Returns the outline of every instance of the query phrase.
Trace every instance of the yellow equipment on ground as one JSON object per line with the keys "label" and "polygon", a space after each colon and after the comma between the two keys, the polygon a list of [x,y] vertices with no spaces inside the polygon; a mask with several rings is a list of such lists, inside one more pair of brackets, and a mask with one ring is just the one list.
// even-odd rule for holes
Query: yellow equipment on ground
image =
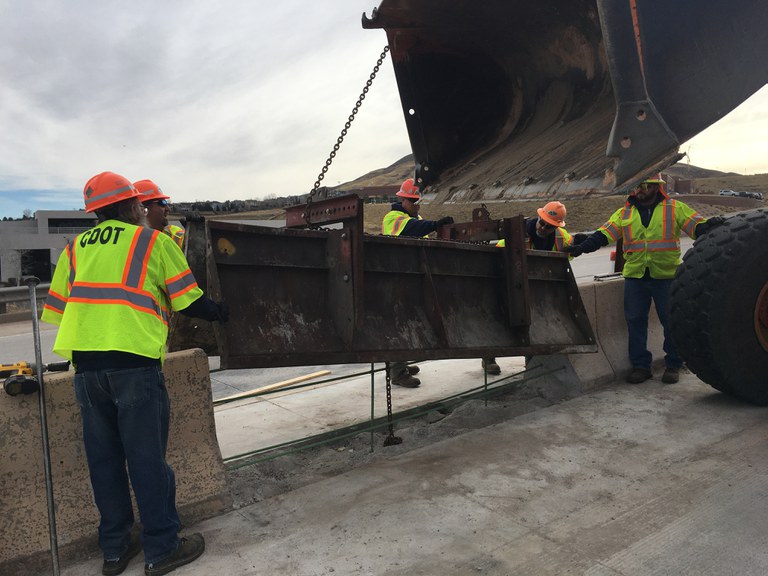
{"label": "yellow equipment on ground", "polygon": [[[39,390],[39,386],[37,375],[36,364],[22,361],[11,364],[0,364],[0,378],[5,378],[4,387],[6,393],[12,396],[16,396],[20,394],[31,394]],[[67,371],[70,365],[70,361],[63,361],[61,362],[52,363],[42,365],[42,372]]]}

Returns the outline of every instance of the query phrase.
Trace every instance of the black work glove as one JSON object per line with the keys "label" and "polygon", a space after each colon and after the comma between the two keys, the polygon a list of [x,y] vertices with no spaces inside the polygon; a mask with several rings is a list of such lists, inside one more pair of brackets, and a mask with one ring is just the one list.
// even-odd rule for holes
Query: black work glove
{"label": "black work glove", "polygon": [[229,318],[229,310],[227,304],[223,302],[216,302],[203,295],[186,308],[180,311],[180,313],[193,318],[199,318],[211,322],[218,321],[224,324]]}
{"label": "black work glove", "polygon": [[570,246],[565,246],[562,251],[570,255],[570,256],[577,257],[583,254],[583,250],[580,245],[572,245]]}
{"label": "black work glove", "polygon": [[217,316],[216,320],[217,320],[222,324],[226,323],[229,319],[229,307],[225,302],[221,301],[219,302],[214,302],[217,310]]}
{"label": "black work glove", "polygon": [[587,239],[588,235],[589,234],[581,233],[576,233],[572,235],[573,243],[574,245],[578,245],[582,243],[583,241]]}
{"label": "black work glove", "polygon": [[697,237],[700,236],[721,225],[725,222],[725,217],[717,215],[719,216],[714,216],[698,224],[695,229]]}
{"label": "black work glove", "polygon": [[454,219],[450,216],[446,216],[437,220],[437,225],[440,226],[448,224],[452,224],[454,223]]}

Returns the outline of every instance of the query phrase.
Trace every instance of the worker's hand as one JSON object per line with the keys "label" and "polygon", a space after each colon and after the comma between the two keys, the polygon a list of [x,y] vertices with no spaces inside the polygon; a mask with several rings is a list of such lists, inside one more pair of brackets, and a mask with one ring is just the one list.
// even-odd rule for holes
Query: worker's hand
{"label": "worker's hand", "polygon": [[583,250],[580,245],[571,245],[569,246],[565,246],[562,251],[568,254],[573,257],[577,257],[583,254]]}
{"label": "worker's hand", "polygon": [[452,224],[454,223],[454,219],[450,216],[446,216],[441,218],[437,221],[437,225],[440,226],[448,224]]}
{"label": "worker's hand", "polygon": [[215,303],[217,310],[217,316],[216,320],[223,324],[229,320],[229,310],[228,306],[225,302],[221,301]]}
{"label": "worker's hand", "polygon": [[717,215],[719,216],[714,216],[700,223],[696,227],[695,231],[697,237],[707,233],[713,229],[721,225],[725,222],[725,217]]}
{"label": "worker's hand", "polygon": [[573,245],[578,245],[582,243],[583,241],[587,239],[588,235],[589,234],[581,233],[576,233],[572,235],[573,243]]}

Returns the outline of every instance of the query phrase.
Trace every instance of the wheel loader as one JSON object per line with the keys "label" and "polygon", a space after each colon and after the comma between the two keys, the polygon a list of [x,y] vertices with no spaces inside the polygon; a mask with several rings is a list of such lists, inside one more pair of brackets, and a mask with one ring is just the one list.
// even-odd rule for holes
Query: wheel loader
{"label": "wheel loader", "polygon": [[[724,2],[720,0],[543,0],[539,2],[498,0],[384,0],[362,26],[386,30],[418,176],[430,186],[437,201],[492,200],[515,198],[565,198],[619,191],[679,160],[680,145],[733,110],[768,82],[768,7],[759,0]],[[757,404],[768,405],[768,213],[761,209],[732,216],[720,227],[696,241],[679,268],[672,290],[670,329],[687,367],[712,387]]]}
{"label": "wheel loader", "polygon": [[[617,193],[680,159],[679,146],[741,104],[768,81],[768,11],[761,0],[464,0],[384,0],[369,14],[362,14],[363,28],[385,31],[415,162],[415,176],[431,202],[487,202],[511,199],[565,199]],[[215,221],[197,224],[205,234],[189,234],[189,257],[199,283],[204,274],[213,297],[224,297],[238,314],[216,334],[223,367],[243,367],[591,352],[597,345],[565,255],[524,250],[522,218],[453,224],[434,240],[373,236],[362,233],[362,204],[357,197],[332,198],[318,192],[321,177],[337,150],[336,146],[306,203],[288,211],[286,228],[278,229]],[[708,384],[752,402],[768,404],[768,268],[764,247],[768,224],[765,211],[740,214],[696,243],[679,271],[673,291],[672,330],[689,368]],[[505,251],[480,242],[504,237]]]}

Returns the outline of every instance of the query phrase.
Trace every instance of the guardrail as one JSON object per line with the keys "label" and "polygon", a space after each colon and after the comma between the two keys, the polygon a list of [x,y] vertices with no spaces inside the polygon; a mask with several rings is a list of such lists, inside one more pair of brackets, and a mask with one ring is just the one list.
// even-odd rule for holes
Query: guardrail
{"label": "guardrail", "polygon": [[51,226],[48,227],[48,234],[55,234],[59,235],[70,234],[78,234],[90,230],[96,223],[95,218],[92,226],[80,227],[73,227]]}
{"label": "guardrail", "polygon": [[[25,301],[29,301],[29,288],[26,286],[16,286],[10,287],[0,288],[0,305],[5,304]],[[38,299],[47,297],[50,284],[46,283],[47,284],[38,284],[36,287],[36,294]]]}

